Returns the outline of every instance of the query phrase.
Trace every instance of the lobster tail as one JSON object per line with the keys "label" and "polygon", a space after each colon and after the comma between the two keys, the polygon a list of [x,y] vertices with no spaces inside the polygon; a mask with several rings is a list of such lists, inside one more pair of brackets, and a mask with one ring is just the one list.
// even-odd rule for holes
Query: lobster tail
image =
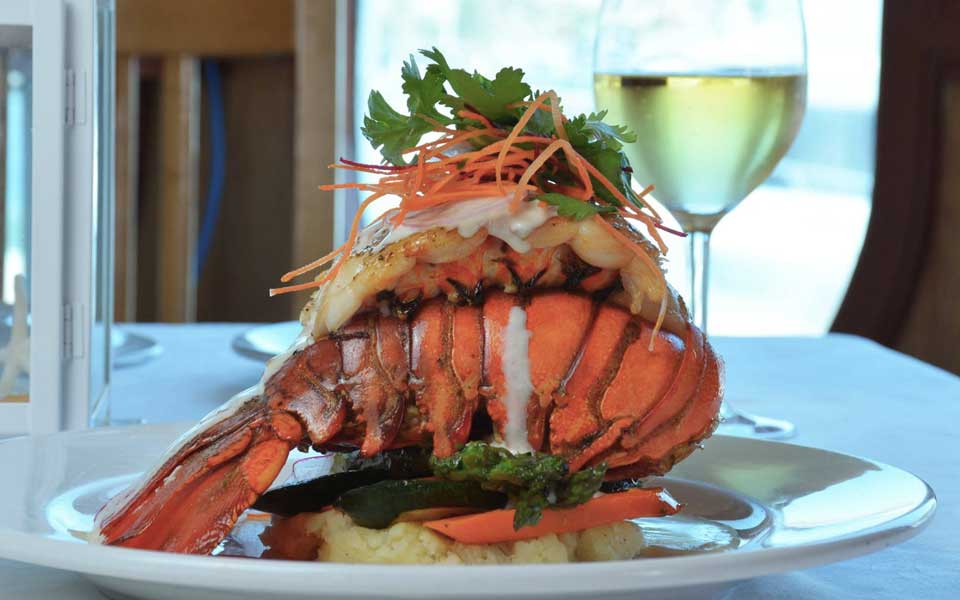
{"label": "lobster tail", "polygon": [[[552,290],[525,296],[488,290],[480,307],[435,299],[424,302],[409,320],[379,313],[362,315],[335,334],[294,355],[268,383],[266,396],[272,408],[294,412],[303,422],[314,446],[356,446],[368,457],[390,447],[431,444],[437,456],[448,456],[469,439],[475,414],[484,407],[500,440],[506,440],[508,427],[520,427],[530,448],[564,456],[574,470],[605,460],[611,468],[641,462],[650,465],[650,473],[661,473],[673,463],[668,459],[678,444],[692,447],[712,431],[719,402],[719,362],[700,331],[691,325],[680,335],[664,331],[655,333],[653,324],[634,317],[623,308],[584,294]],[[521,424],[511,423],[511,382],[507,372],[511,353],[507,332],[512,310],[521,309],[529,337],[520,351],[527,362],[529,388],[521,400]]]}
{"label": "lobster tail", "polygon": [[[430,446],[436,456],[448,457],[469,439],[488,435],[514,452],[537,450],[565,458],[548,460],[565,473],[605,462],[614,474],[662,474],[712,433],[717,421],[721,390],[721,364],[700,331],[691,325],[683,302],[666,280],[662,261],[667,248],[658,231],[672,231],[642,198],[653,188],[630,192],[628,160],[619,150],[631,137],[626,128],[602,125],[603,113],[566,119],[555,91],[535,95],[519,78],[485,107],[446,92],[449,67],[435,48],[424,53],[432,62],[428,114],[440,98],[459,98],[452,119],[433,120],[419,111],[389,116],[409,121],[400,137],[395,126],[369,128],[368,136],[389,164],[371,165],[345,160],[338,167],[367,173],[377,180],[320,186],[328,190],[348,187],[373,193],[360,204],[345,243],[338,249],[282,276],[284,284],[330,264],[312,280],[276,288],[270,294],[317,288],[301,314],[305,333],[290,352],[273,360],[260,386],[192,430],[159,469],[97,518],[106,543],[189,552],[209,551],[276,475],[288,451],[295,446],[337,450],[356,447],[364,457],[403,446]],[[398,196],[400,204],[361,229],[364,209],[383,196]],[[421,144],[426,120],[440,134]]]}
{"label": "lobster tail", "polygon": [[105,543],[186,552],[210,552],[238,518],[270,485],[293,447],[310,445],[319,449],[359,448],[368,457],[389,448],[414,445],[431,446],[437,456],[448,456],[469,440],[476,416],[487,414],[496,437],[517,450],[534,449],[565,457],[572,471],[604,461],[613,472],[634,476],[664,473],[714,430],[720,399],[721,364],[701,332],[690,324],[681,332],[656,331],[653,324],[598,296],[553,289],[520,295],[490,290],[475,298],[483,305],[455,304],[436,297],[410,309],[410,318],[379,312],[361,313],[334,334],[312,342],[287,356],[261,389],[208,418],[186,436],[173,454],[132,493],[113,502],[98,518]]}
{"label": "lobster tail", "polygon": [[231,529],[238,518],[268,488],[282,468],[290,451],[304,434],[298,421],[285,412],[271,412],[255,398],[243,404],[237,412],[221,420],[215,418],[207,420],[186,434],[184,444],[155,471],[144,478],[138,488],[111,501],[97,516],[103,543],[128,547],[187,553],[210,553]]}

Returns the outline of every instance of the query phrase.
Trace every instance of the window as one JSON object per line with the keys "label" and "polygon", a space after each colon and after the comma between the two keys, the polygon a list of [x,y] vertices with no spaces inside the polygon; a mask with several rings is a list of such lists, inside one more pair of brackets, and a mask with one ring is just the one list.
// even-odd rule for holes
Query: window
{"label": "window", "polygon": [[[804,0],[808,42],[808,105],[804,123],[791,150],[768,181],[756,190],[717,227],[712,243],[710,333],[724,335],[815,335],[828,331],[856,264],[868,221],[873,179],[874,128],[879,77],[881,0],[855,0],[838,4],[828,0]],[[594,110],[592,86],[592,45],[599,0],[573,0],[559,4],[542,0],[520,3],[503,0],[464,0],[442,3],[398,3],[387,0],[360,0],[357,11],[356,83],[355,114],[363,115],[368,90],[379,89],[392,104],[404,106],[399,77],[400,61],[420,48],[438,46],[452,63],[490,73],[505,65],[522,67],[533,87],[558,90],[569,113]],[[676,238],[671,244],[668,278],[683,294],[687,288],[685,241]],[[363,139],[356,124],[359,160],[375,163],[380,157]],[[370,211],[370,219],[390,204],[381,204]]]}

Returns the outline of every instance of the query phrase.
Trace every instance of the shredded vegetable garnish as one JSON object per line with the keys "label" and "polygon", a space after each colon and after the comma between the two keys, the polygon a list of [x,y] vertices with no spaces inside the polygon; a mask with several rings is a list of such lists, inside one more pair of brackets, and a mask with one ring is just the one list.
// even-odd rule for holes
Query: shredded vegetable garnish
{"label": "shredded vegetable garnish", "polygon": [[[332,168],[368,173],[380,177],[376,183],[346,183],[320,186],[324,190],[348,188],[371,193],[357,211],[347,241],[332,253],[283,275],[283,283],[332,263],[328,270],[311,282],[272,289],[274,295],[322,286],[336,277],[356,245],[363,211],[375,200],[389,195],[399,198],[399,206],[388,219],[396,227],[410,213],[472,199],[512,196],[511,210],[517,212],[525,201],[539,201],[557,206],[559,213],[573,219],[593,218],[662,278],[662,272],[656,261],[636,238],[626,235],[609,221],[616,216],[641,222],[662,253],[668,251],[658,231],[684,235],[663,225],[660,216],[642,200],[654,187],[649,186],[637,195],[630,187],[631,168],[620,147],[634,141],[636,136],[622,127],[605,124],[603,112],[569,119],[562,112],[559,96],[553,90],[534,94],[522,80],[522,70],[502,69],[493,80],[458,69],[450,69],[441,53],[435,49],[421,53],[433,61],[422,76],[412,55],[402,70],[409,116],[390,107],[378,92],[372,92],[363,133],[391,164],[370,165],[341,158]],[[438,103],[453,110],[449,117],[437,108]],[[431,141],[420,143],[422,136],[433,133]]]}

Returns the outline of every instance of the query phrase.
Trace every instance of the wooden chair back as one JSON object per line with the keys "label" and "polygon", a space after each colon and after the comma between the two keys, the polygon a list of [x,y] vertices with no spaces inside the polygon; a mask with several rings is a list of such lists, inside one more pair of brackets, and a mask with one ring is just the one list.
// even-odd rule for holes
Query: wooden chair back
{"label": "wooden chair back", "polygon": [[[267,290],[285,270],[327,253],[332,248],[334,209],[331,194],[316,187],[334,180],[328,165],[336,160],[337,104],[344,104],[337,43],[344,44],[338,23],[349,4],[320,0],[117,0],[117,68],[116,319],[179,322],[198,320],[277,321],[295,317],[303,297],[268,298]],[[209,153],[200,65],[203,58],[217,58],[222,64],[227,157],[225,186],[215,242],[202,273],[197,274],[197,239]]]}
{"label": "wooden chair back", "polygon": [[956,373],[960,373],[960,34],[960,3],[944,0],[927,2],[887,1],[884,9],[881,78],[877,129],[876,174],[872,213],[862,253],[848,291],[832,329],[862,335]]}

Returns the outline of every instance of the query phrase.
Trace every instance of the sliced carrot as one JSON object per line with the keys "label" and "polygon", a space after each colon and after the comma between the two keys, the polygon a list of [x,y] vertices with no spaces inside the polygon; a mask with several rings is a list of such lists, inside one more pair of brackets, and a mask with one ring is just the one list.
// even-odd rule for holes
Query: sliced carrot
{"label": "sliced carrot", "polygon": [[475,120],[481,123],[487,128],[491,129],[495,129],[495,128],[491,121],[484,116],[476,112],[464,109],[461,109],[458,114],[460,116],[464,118],[471,119]]}
{"label": "sliced carrot", "polygon": [[[557,133],[557,137],[564,140],[568,139],[563,124],[567,120],[560,110],[554,110],[554,106],[559,106],[559,98],[555,91],[549,91],[542,94],[552,100],[550,104],[544,103],[537,108],[552,113],[553,122]],[[517,102],[507,105],[507,108],[514,108],[522,106],[531,107],[537,100],[532,101],[523,101]]]}
{"label": "sliced carrot", "polygon": [[550,104],[548,109],[551,114],[556,134],[559,139],[566,140],[568,139],[563,124],[563,116],[561,110],[559,110],[559,97],[555,91],[546,92],[550,98]]}
{"label": "sliced carrot", "polygon": [[404,153],[427,150],[434,154],[437,149],[450,147],[464,141],[478,137],[485,136],[503,136],[502,131],[492,128],[476,129],[463,132],[452,130],[452,133],[439,139],[410,148],[401,151]]}
{"label": "sliced carrot", "polygon": [[[593,176],[616,198],[624,205],[629,205],[630,203],[624,195],[594,166],[584,159],[581,164]],[[653,227],[654,220],[650,215],[637,211],[636,218],[644,222],[648,227],[651,236],[658,245],[663,253],[666,254],[666,247],[662,239]]]}
{"label": "sliced carrot", "polygon": [[494,510],[482,513],[423,522],[425,526],[460,542],[472,544],[487,544],[531,539],[550,534],[573,532],[634,518],[672,515],[680,510],[680,504],[661,488],[635,489],[599,496],[573,508],[544,510],[541,519],[537,524],[514,530],[513,526],[515,510],[511,509]]}
{"label": "sliced carrot", "polygon": [[[549,92],[537,97],[520,118],[504,142],[504,145],[499,153],[497,163],[496,180],[499,185],[501,181],[500,171],[508,150],[516,141],[521,135],[522,130],[538,110],[547,100],[552,99]],[[555,93],[552,98],[557,98]]]}
{"label": "sliced carrot", "polygon": [[348,258],[357,236],[360,220],[365,209],[373,202],[384,195],[383,193],[375,193],[363,201],[355,214],[348,240],[339,250],[340,256],[331,268],[325,274],[314,281],[295,285],[278,288],[273,288],[269,290],[269,295],[272,296],[288,293],[319,287],[337,276]]}

